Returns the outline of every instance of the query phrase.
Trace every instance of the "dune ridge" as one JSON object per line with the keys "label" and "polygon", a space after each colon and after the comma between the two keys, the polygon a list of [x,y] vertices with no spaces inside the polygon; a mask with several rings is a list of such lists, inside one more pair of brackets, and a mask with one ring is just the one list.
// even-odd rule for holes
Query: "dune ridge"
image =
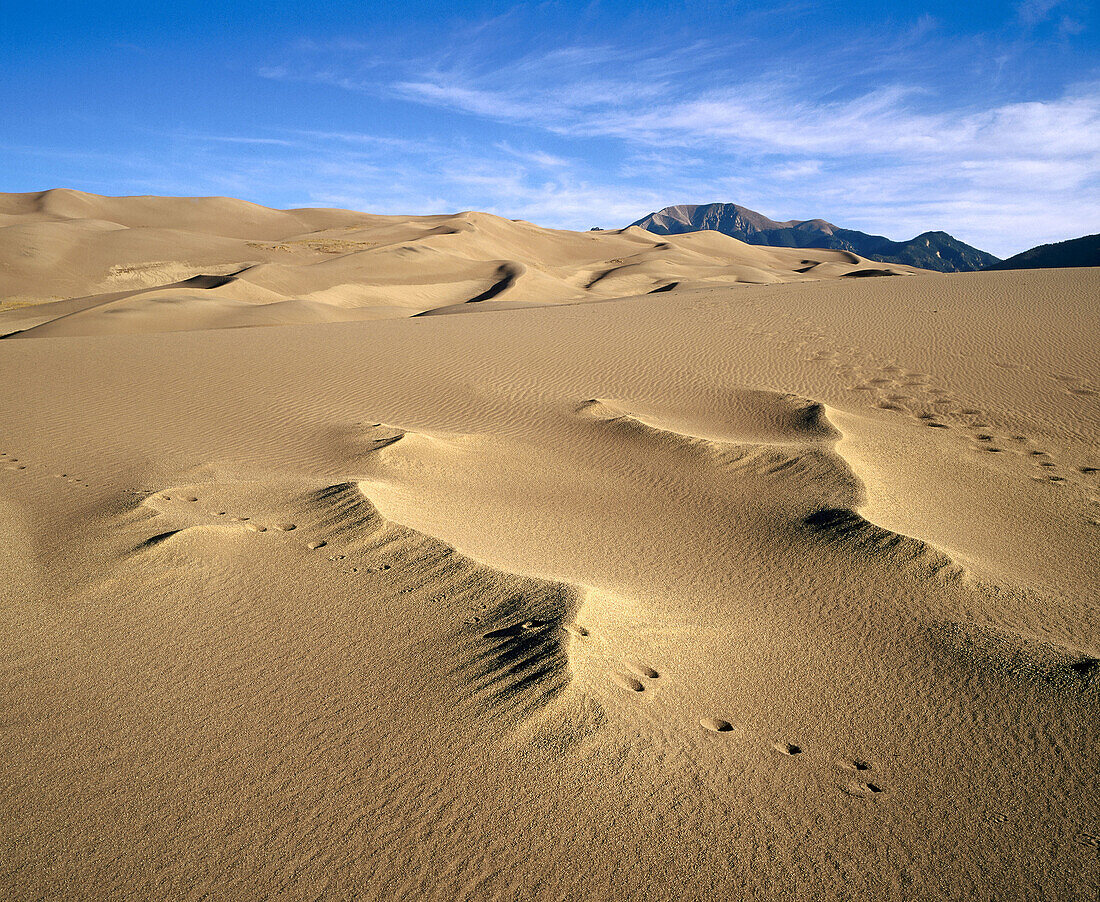
{"label": "dune ridge", "polygon": [[[279,211],[228,198],[103,197],[56,188],[44,193],[0,196],[0,294],[7,310],[0,310],[0,329],[26,337],[155,331],[386,318],[463,310],[465,304],[558,304],[707,285],[766,284],[848,276],[877,270],[864,259],[845,251],[757,248],[714,232],[660,238],[636,227],[597,233],[557,231],[481,213],[409,217],[372,215],[321,209]],[[886,271],[903,275],[919,271],[899,265]]]}
{"label": "dune ridge", "polygon": [[[7,218],[68,231],[73,245],[107,268],[143,265],[141,256],[115,259],[96,242],[178,225],[179,256],[156,250],[115,300],[75,293],[65,319],[23,307],[4,314],[7,329],[30,329],[0,344],[0,894],[6,898],[1090,899],[1097,887],[1100,612],[1095,604],[1100,526],[1099,269],[756,283],[707,282],[728,261],[715,236],[684,236],[659,247],[632,231],[590,238],[472,214],[457,217],[368,217],[306,210],[288,214],[218,201],[101,201],[65,193],[5,200]],[[335,285],[373,254],[400,315],[359,321],[280,322],[296,278]],[[188,296],[234,296],[242,309],[274,309],[262,329],[188,310]],[[543,278],[607,297],[538,305],[519,289]],[[175,283],[152,313],[143,278]],[[188,248],[236,242],[217,265]],[[513,277],[515,282],[471,306],[464,302]],[[409,313],[467,308],[462,315],[413,317]]]}
{"label": "dune ridge", "polygon": [[947,554],[921,539],[894,532],[869,521],[857,512],[865,499],[865,488],[835,447],[841,433],[829,421],[823,404],[794,396],[779,396],[766,392],[745,393],[751,426],[740,435],[716,439],[680,431],[656,417],[626,412],[629,408],[594,399],[584,402],[579,410],[609,424],[641,431],[656,441],[673,441],[708,452],[728,467],[750,468],[767,477],[783,474],[801,479],[806,485],[813,484],[813,495],[820,495],[823,484],[834,486],[818,507],[803,515],[801,523],[827,541],[846,544],[849,548],[867,551],[880,560],[889,558],[897,567],[914,567],[927,575],[954,579],[964,577],[966,570]]}

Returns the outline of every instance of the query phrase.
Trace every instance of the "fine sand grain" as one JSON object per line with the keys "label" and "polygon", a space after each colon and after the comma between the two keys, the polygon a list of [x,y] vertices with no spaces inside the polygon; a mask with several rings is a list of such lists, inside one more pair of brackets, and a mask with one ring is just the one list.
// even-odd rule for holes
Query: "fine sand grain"
{"label": "fine sand grain", "polygon": [[[556,232],[481,214],[398,218],[337,211],[273,211],[226,199],[109,198],[53,192],[0,197],[0,282],[22,305],[0,315],[0,522],[0,712],[0,895],[6,898],[729,899],[1091,899],[1099,890],[1100,518],[1100,269],[846,278],[874,266],[830,252],[749,247],[711,232],[661,239],[635,229],[595,234]],[[412,316],[461,305],[466,316]]]}

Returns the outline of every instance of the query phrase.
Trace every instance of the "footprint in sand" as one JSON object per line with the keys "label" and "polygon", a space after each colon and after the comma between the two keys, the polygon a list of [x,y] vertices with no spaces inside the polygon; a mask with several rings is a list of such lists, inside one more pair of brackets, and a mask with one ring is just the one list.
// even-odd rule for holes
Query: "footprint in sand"
{"label": "footprint in sand", "polygon": [[651,680],[659,679],[659,673],[653,668],[644,664],[636,662],[626,662],[626,665],[636,676]]}
{"label": "footprint in sand", "polygon": [[536,632],[548,625],[548,621],[532,619],[505,627],[498,628],[484,634],[484,638],[490,639],[507,638],[512,638],[520,635],[526,632]]}
{"label": "footprint in sand", "polygon": [[638,679],[627,674],[615,673],[612,679],[617,685],[624,689],[635,692],[642,692],[645,688],[643,683]]}
{"label": "footprint in sand", "polygon": [[847,794],[859,797],[874,797],[884,793],[883,788],[877,783],[869,781],[851,780],[843,789]]}
{"label": "footprint in sand", "polygon": [[836,761],[836,766],[842,770],[860,773],[866,773],[873,770],[872,764],[865,759],[861,758],[844,758]]}
{"label": "footprint in sand", "polygon": [[586,628],[576,624],[565,624],[562,628],[573,636],[579,638],[583,638],[589,636],[589,630]]}
{"label": "footprint in sand", "polygon": [[700,720],[700,726],[704,729],[711,732],[729,732],[733,730],[733,725],[728,721],[714,717],[707,717]]}
{"label": "footprint in sand", "polygon": [[778,752],[788,756],[795,756],[801,754],[803,750],[799,745],[780,741],[773,743],[772,747]]}
{"label": "footprint in sand", "polygon": [[840,788],[849,795],[868,798],[878,796],[885,792],[877,777],[872,779],[871,774],[873,767],[871,763],[861,758],[852,758],[838,761],[837,766],[843,770],[860,775],[850,780]]}
{"label": "footprint in sand", "polygon": [[306,544],[307,549],[312,550],[316,550],[320,548],[325,547],[327,543],[323,540],[313,540]]}

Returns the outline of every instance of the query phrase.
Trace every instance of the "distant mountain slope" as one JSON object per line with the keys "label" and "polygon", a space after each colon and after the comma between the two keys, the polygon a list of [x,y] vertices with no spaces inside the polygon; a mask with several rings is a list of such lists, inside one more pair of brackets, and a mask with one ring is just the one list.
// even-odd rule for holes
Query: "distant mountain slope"
{"label": "distant mountain slope", "polygon": [[1100,266],[1100,233],[1069,240],[1038,246],[999,262],[985,268],[993,270],[1085,267]]}
{"label": "distant mountain slope", "polygon": [[842,228],[821,219],[779,222],[739,205],[730,203],[713,203],[705,205],[675,205],[647,215],[633,224],[657,234],[667,235],[706,230],[715,230],[750,244],[776,247],[825,248],[852,252],[876,261],[914,266],[942,272],[975,271],[997,263],[999,258],[968,245],[941,231],[925,232],[908,241],[896,242],[883,237]]}

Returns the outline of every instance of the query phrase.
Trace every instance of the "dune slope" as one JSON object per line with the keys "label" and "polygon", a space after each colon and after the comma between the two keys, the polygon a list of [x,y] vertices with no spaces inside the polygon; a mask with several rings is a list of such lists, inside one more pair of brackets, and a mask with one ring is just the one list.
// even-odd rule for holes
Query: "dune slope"
{"label": "dune slope", "polygon": [[[0,342],[0,546],[5,602],[0,608],[0,887],[5,898],[400,898],[404,899],[1089,898],[1098,888],[1100,653],[1096,540],[1100,526],[1098,269],[699,287],[575,304],[442,316],[241,328],[33,333]],[[507,244],[517,225],[494,221],[493,271],[519,256]],[[425,266],[403,272],[412,292]]]}
{"label": "dune slope", "polygon": [[[0,196],[0,333],[34,337],[162,331],[405,317],[425,312],[471,310],[481,302],[505,307],[569,303],[713,284],[761,284],[843,277],[877,268],[859,256],[841,251],[757,248],[714,232],[664,238],[637,228],[595,233],[557,231],[481,213],[404,217],[315,209],[279,211],[228,198],[105,197],[58,189],[41,193]],[[906,275],[919,270],[897,265],[886,271]]]}

